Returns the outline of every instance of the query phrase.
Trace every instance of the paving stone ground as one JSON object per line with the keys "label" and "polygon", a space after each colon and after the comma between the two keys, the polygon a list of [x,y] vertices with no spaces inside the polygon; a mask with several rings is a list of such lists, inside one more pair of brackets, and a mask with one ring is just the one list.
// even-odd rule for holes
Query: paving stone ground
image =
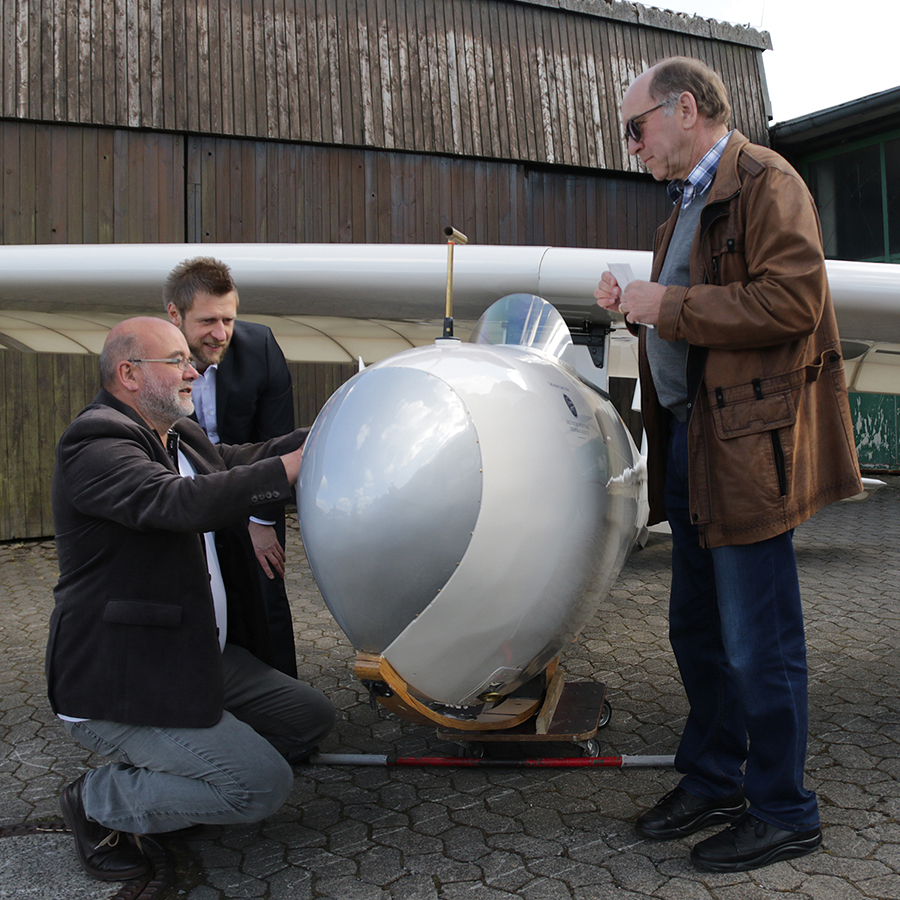
{"label": "paving stone ground", "polygon": [[[252,827],[207,827],[167,846],[168,881],[128,893],[130,887],[98,883],[80,872],[69,835],[58,832],[60,788],[99,760],[70,740],[49,711],[45,695],[43,652],[57,566],[53,542],[0,543],[0,897],[47,900],[125,897],[219,900],[245,898],[364,900],[616,900],[651,897],[663,900],[768,900],[788,896],[815,900],[898,899],[900,884],[900,477],[887,477],[888,486],[863,503],[835,503],[797,530],[795,540],[805,602],[811,679],[808,784],[819,793],[825,846],[811,856],[748,873],[723,875],[698,872],[688,861],[689,848],[706,834],[663,844],[640,839],[632,829],[633,818],[678,781],[672,769],[464,769],[298,766],[295,789],[280,813]],[[602,755],[674,754],[686,707],[666,634],[669,537],[654,535],[645,550],[633,554],[615,588],[562,661],[569,680],[601,681],[608,686],[613,720],[598,733]],[[339,722],[321,751],[413,755],[448,755],[456,750],[430,730],[373,709],[352,671],[354,652],[330,616],[312,579],[294,519],[289,535],[287,580],[295,617],[300,674],[334,699]],[[505,755],[509,748],[494,744],[487,753]],[[548,752],[570,754],[578,748],[564,746]]]}

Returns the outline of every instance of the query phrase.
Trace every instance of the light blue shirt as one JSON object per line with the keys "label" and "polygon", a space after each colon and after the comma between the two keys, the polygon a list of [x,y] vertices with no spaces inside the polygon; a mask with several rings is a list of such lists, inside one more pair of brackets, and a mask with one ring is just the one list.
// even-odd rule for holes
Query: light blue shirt
{"label": "light blue shirt", "polygon": [[217,429],[216,404],[216,386],[217,364],[212,364],[192,383],[192,397],[198,422],[207,434],[212,443],[217,445],[220,441]]}
{"label": "light blue shirt", "polygon": [[[192,383],[192,394],[197,420],[213,444],[221,443],[217,428],[216,400],[217,378],[217,364],[212,364]],[[251,516],[250,521],[263,525],[271,526],[275,524],[273,520],[259,518]]]}

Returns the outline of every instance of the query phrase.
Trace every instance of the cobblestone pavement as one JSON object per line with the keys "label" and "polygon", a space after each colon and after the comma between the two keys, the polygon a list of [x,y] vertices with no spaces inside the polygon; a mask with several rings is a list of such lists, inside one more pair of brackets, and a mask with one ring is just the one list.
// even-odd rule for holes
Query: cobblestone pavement
{"label": "cobblestone pavement", "polygon": [[[811,724],[808,782],[819,794],[825,837],[824,848],[807,857],[739,875],[701,874],[688,862],[689,847],[705,834],[665,844],[641,840],[631,828],[636,815],[677,782],[672,769],[464,769],[298,766],[295,789],[280,813],[254,827],[206,827],[168,846],[169,886],[149,886],[140,897],[374,900],[575,900],[649,897],[680,900],[793,897],[843,900],[900,898],[900,477],[889,477],[889,484],[866,502],[833,504],[797,531],[795,540],[805,599],[811,676]],[[97,883],[80,872],[69,835],[52,830],[59,822],[58,796],[62,787],[89,766],[101,763],[68,738],[47,707],[42,667],[46,626],[56,574],[53,542],[0,544],[0,639],[4,664],[0,673],[0,897],[44,899],[123,897],[118,885]],[[562,660],[569,680],[603,681],[609,688],[613,721],[598,733],[602,755],[674,754],[686,707],[666,637],[668,537],[653,535],[646,549],[633,555],[613,592]],[[370,708],[367,696],[352,674],[353,651],[324,606],[308,568],[295,522],[289,537],[289,593],[294,600],[300,674],[331,696],[338,709],[338,725],[321,751],[445,756],[455,750],[432,731]]]}

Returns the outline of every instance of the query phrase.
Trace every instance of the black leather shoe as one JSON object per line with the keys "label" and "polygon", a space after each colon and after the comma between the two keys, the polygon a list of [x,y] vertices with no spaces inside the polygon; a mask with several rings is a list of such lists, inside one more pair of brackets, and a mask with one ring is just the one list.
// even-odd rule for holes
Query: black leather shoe
{"label": "black leather shoe", "polygon": [[720,872],[738,872],[765,866],[778,861],[794,858],[810,853],[822,844],[822,837],[820,828],[803,831],[782,830],[748,813],[722,832],[700,842],[692,849],[691,858],[696,866],[704,870]]}
{"label": "black leather shoe", "polygon": [[742,789],[729,797],[721,799],[708,799],[691,794],[679,785],[667,794],[651,809],[644,813],[636,820],[635,828],[639,835],[656,840],[666,840],[683,837],[710,826],[733,821],[744,813],[746,805]]}
{"label": "black leather shoe", "polygon": [[62,791],[60,804],[65,822],[74,837],[78,859],[85,871],[95,878],[106,881],[126,881],[146,875],[150,869],[149,859],[122,833],[108,829],[87,819],[82,800],[82,787],[84,774]]}

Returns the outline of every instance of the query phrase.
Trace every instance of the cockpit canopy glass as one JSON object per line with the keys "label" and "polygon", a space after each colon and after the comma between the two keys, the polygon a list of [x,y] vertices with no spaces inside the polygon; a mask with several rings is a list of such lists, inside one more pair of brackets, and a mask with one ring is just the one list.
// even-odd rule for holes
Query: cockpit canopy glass
{"label": "cockpit canopy glass", "polygon": [[520,293],[505,296],[490,306],[481,317],[472,332],[469,341],[473,343],[500,345],[516,345],[540,350],[558,359],[572,343],[569,330],[562,316],[551,303],[535,295]]}

